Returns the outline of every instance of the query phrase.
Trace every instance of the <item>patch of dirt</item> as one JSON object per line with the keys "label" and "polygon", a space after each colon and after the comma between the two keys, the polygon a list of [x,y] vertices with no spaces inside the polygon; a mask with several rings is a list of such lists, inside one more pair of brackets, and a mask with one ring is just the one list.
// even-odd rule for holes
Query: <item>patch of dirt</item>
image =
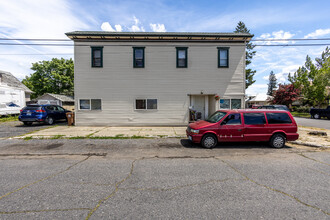
{"label": "patch of dirt", "polygon": [[48,150],[56,148],[63,146],[63,144],[61,143],[57,143],[59,144],[54,144],[46,145],[45,148],[46,149]]}
{"label": "patch of dirt", "polygon": [[[330,130],[325,129],[311,128],[303,127],[299,127],[298,129],[299,137],[298,141],[301,141],[307,143],[321,145],[328,147],[330,147]],[[327,134],[327,136],[318,136],[307,134],[312,131],[317,131],[326,132]]]}

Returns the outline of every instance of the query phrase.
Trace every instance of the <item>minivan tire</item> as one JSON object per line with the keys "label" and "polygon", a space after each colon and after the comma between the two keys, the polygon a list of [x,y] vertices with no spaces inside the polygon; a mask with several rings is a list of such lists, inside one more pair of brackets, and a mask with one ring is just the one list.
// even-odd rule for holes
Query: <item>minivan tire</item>
{"label": "minivan tire", "polygon": [[218,141],[215,135],[211,134],[207,134],[205,135],[204,135],[202,139],[201,144],[204,148],[211,149],[215,147],[217,145]]}
{"label": "minivan tire", "polygon": [[285,145],[286,140],[284,136],[281,134],[275,134],[271,137],[270,141],[270,145],[275,148],[283,148]]}
{"label": "minivan tire", "polygon": [[54,119],[53,118],[48,116],[45,121],[48,125],[50,125],[54,124]]}

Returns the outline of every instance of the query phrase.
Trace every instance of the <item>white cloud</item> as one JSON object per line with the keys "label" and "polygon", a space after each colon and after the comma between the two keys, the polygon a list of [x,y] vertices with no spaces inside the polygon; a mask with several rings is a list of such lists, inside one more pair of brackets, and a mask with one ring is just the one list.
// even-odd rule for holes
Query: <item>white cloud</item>
{"label": "white cloud", "polygon": [[164,24],[152,24],[151,22],[150,27],[151,28],[153,32],[166,32],[166,29]]}
{"label": "white cloud", "polygon": [[[89,16],[81,16],[84,10],[72,2],[64,0],[54,0],[50,1],[38,0],[16,0],[14,1],[0,1],[0,36],[7,38],[23,38],[68,39],[64,33],[76,30],[83,30],[90,29],[90,25],[96,23],[94,19]],[[0,69],[11,72],[20,79],[32,73],[31,64],[42,60],[49,60],[54,57],[73,58],[73,47],[67,46],[63,47],[53,46],[54,47],[20,45],[22,46],[1,46],[1,54],[10,54],[8,55],[0,55]],[[12,42],[22,44],[24,41],[14,41]],[[33,44],[38,42],[29,42]],[[9,55],[11,54],[20,54],[18,55]]]}
{"label": "white cloud", "polygon": [[133,15],[134,25],[132,25],[129,29],[130,31],[135,32],[145,32],[145,30],[143,26],[142,26],[140,21],[134,16]]}
{"label": "white cloud", "polygon": [[109,22],[103,22],[101,26],[101,28],[103,31],[107,31],[114,32],[115,31],[112,27]]}
{"label": "white cloud", "polygon": [[246,94],[250,96],[253,96],[259,94],[266,94],[267,92],[268,85],[266,84],[255,84],[251,85],[246,91]]}
{"label": "white cloud", "polygon": [[319,29],[303,37],[306,39],[309,38],[315,38],[330,34],[330,29]]}
{"label": "white cloud", "polygon": [[115,28],[117,30],[115,31],[122,32],[122,26],[117,24],[116,26],[115,24]]}
{"label": "white cloud", "polygon": [[[260,35],[260,37],[255,38],[258,39],[268,39],[271,41],[262,41],[259,43],[258,41],[258,44],[262,44],[266,45],[282,43],[296,43],[293,41],[283,41],[283,40],[287,39],[291,39],[295,34],[288,32],[286,32],[282,30],[278,31],[275,31],[271,33],[264,33]],[[274,39],[278,39],[282,41],[275,41],[274,41]]]}

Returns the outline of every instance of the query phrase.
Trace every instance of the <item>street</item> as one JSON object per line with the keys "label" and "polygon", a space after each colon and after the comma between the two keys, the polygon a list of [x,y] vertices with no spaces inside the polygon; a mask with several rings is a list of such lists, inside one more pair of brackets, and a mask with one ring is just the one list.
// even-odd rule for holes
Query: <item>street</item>
{"label": "street", "polygon": [[[135,140],[1,140],[0,145],[2,155],[0,159],[0,219],[217,219],[329,219],[330,211],[329,207],[330,197],[329,183],[330,177],[329,169],[330,161],[329,150],[290,145],[282,149],[273,149],[264,144],[225,144],[211,150],[204,149],[181,140],[181,146],[176,139],[151,140]],[[26,148],[31,154],[19,154]],[[70,156],[68,150],[72,150]]]}
{"label": "street", "polygon": [[330,120],[324,118],[320,119],[313,119],[309,118],[295,117],[295,119],[298,125],[299,126],[314,127],[326,129],[330,129]]}

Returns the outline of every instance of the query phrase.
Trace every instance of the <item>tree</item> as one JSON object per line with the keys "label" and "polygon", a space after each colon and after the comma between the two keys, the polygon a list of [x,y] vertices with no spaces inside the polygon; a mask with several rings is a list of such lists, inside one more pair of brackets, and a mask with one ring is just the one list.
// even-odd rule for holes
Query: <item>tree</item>
{"label": "tree", "polygon": [[[246,43],[246,67],[250,64],[253,57],[256,53],[257,52],[253,50],[255,46],[251,42],[247,42],[249,43]],[[254,81],[253,78],[256,72],[256,70],[253,70],[249,68],[246,68],[245,72],[246,76],[246,88],[247,88],[254,83],[255,83],[255,79]],[[234,33],[249,33],[250,35],[250,30],[248,30],[244,23],[245,22],[239,21],[235,30]]]}
{"label": "tree", "polygon": [[46,93],[51,93],[58,94],[69,95],[73,96],[74,90],[74,64],[72,59],[67,60],[63,58],[59,59],[54,57],[51,61],[40,61],[32,64],[31,69],[36,71],[21,81],[21,82],[34,92],[31,96],[31,98],[35,98]]}
{"label": "tree", "polygon": [[300,67],[293,75],[289,74],[288,80],[296,86],[294,87],[300,88],[305,102],[313,106],[319,106],[326,103],[329,98],[328,89],[330,85],[330,51],[328,47],[322,54],[321,58],[316,58],[316,64],[314,64],[309,56],[306,57],[306,61],[304,66]]}
{"label": "tree", "polygon": [[274,75],[273,71],[271,71],[269,76],[269,80],[268,89],[267,95],[272,96],[274,91],[277,87],[277,80],[275,74]]}
{"label": "tree", "polygon": [[271,101],[272,104],[279,104],[289,106],[295,101],[298,100],[298,99],[300,95],[300,90],[296,88],[295,87],[293,84],[279,84],[279,88],[275,91],[273,95],[273,99]]}

